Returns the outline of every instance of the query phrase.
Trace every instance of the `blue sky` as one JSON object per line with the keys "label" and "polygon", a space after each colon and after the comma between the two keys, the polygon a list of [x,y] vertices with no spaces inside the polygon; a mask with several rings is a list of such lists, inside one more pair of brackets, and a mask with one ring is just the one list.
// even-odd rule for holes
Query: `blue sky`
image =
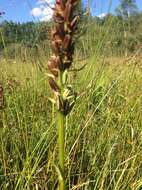
{"label": "blue sky", "polygon": [[[18,22],[24,22],[34,20],[43,20],[47,18],[47,19],[50,18],[46,15],[50,12],[49,8],[43,9],[43,4],[40,2],[44,0],[0,0],[0,11],[5,11],[6,15],[5,13],[4,19],[11,20]],[[91,7],[92,12],[96,15],[99,15],[103,13],[107,13],[109,9],[110,0],[90,0],[92,6]],[[109,10],[113,13],[115,8],[118,4],[119,0],[112,0],[111,9]],[[142,12],[142,0],[136,0],[138,7]],[[83,0],[83,4],[85,5],[87,1],[88,0]],[[47,2],[51,2],[53,0],[47,0]],[[40,6],[40,10],[39,8]],[[42,9],[42,13],[41,11]]]}

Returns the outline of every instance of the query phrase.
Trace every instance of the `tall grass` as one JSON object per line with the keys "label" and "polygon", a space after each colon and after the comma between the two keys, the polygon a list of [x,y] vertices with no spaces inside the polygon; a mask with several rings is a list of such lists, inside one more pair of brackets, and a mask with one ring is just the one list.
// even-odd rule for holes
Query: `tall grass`
{"label": "tall grass", "polygon": [[[93,66],[88,65],[84,70],[79,73],[76,79],[76,88],[81,89],[76,105],[70,116],[66,122],[66,167],[66,181],[68,189],[141,189],[141,169],[142,165],[141,152],[141,95],[140,91],[142,79],[141,74],[141,66],[134,63],[129,64],[116,58],[108,61],[102,60],[93,65],[94,60],[93,58],[87,61]],[[5,107],[1,112],[0,169],[0,184],[1,189],[56,189],[57,181],[57,175],[52,163],[57,163],[56,130],[54,121],[51,120],[52,113],[51,104],[48,100],[49,94],[48,86],[46,78],[46,73],[40,72],[35,65],[27,65],[11,63],[11,65],[5,63],[1,64],[1,80],[3,83],[5,99]]]}

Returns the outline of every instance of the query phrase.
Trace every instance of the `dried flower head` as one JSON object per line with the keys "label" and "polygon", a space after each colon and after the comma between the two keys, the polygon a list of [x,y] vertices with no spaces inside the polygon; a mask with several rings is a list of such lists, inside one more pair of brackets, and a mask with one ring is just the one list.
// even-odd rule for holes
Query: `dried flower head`
{"label": "dried flower head", "polygon": [[[54,27],[52,30],[51,35],[51,45],[53,54],[50,59],[48,64],[48,68],[50,72],[49,77],[49,83],[55,95],[55,99],[56,99],[59,110],[63,112],[66,115],[70,109],[70,103],[67,96],[65,100],[60,93],[64,89],[60,90],[61,87],[58,80],[60,73],[64,73],[65,71],[71,67],[73,60],[75,41],[74,43],[73,37],[74,33],[76,30],[79,19],[79,16],[76,16],[74,11],[76,7],[79,0],[56,0],[55,2],[55,6],[53,15]],[[67,90],[65,86],[64,91]]]}

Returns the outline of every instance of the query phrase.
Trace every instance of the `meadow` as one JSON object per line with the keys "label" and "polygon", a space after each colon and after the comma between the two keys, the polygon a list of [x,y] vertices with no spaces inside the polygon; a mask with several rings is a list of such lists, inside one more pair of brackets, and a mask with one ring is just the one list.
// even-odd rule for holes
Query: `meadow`
{"label": "meadow", "polygon": [[[142,166],[141,151],[142,133],[141,128],[142,124],[141,117],[141,82],[142,84],[141,66],[136,60],[132,62],[133,58],[129,60],[117,58],[110,58],[106,61],[102,59],[96,61],[94,57],[92,57],[86,61],[88,62],[87,66],[74,77],[75,88],[79,91],[77,102],[66,122],[66,178],[69,189],[134,189],[132,190],[141,189]],[[5,102],[4,109],[1,110],[0,157],[0,187],[2,190],[9,189],[20,189],[55,189],[57,184],[57,175],[55,170],[53,164],[58,162],[57,155],[57,145],[56,141],[57,133],[57,129],[56,122],[54,118],[55,114],[54,108],[48,99],[50,92],[46,72],[41,72],[37,66],[29,63],[25,64],[12,62],[8,63],[1,59],[0,80],[3,82]]]}
{"label": "meadow", "polygon": [[[116,34],[118,28],[114,27],[116,19],[109,16],[108,20],[101,25],[93,24],[91,20],[87,20],[88,24],[85,29],[86,33],[82,35],[77,43],[76,48],[73,65],[69,73],[69,82],[74,88],[77,93],[77,99],[72,111],[66,118],[65,129],[65,181],[68,190],[142,190],[142,184],[142,94],[142,73],[141,46],[136,46],[134,51],[129,51],[132,38],[125,39],[122,32]],[[0,95],[4,99],[0,103],[0,190],[56,190],[58,186],[58,174],[56,170],[56,165],[58,165],[58,147],[57,138],[58,134],[57,117],[57,111],[55,106],[48,98],[53,96],[48,83],[48,69],[47,65],[50,53],[49,44],[43,46],[45,49],[39,45],[38,54],[32,51],[34,49],[25,48],[22,43],[21,49],[22,55],[19,52],[19,42],[6,45],[0,56],[0,86],[4,89]],[[121,33],[122,43],[119,48],[115,42],[116,38],[120,38]],[[124,54],[126,49],[129,55]],[[128,37],[132,37],[130,32]],[[138,36],[141,36],[139,31]]]}

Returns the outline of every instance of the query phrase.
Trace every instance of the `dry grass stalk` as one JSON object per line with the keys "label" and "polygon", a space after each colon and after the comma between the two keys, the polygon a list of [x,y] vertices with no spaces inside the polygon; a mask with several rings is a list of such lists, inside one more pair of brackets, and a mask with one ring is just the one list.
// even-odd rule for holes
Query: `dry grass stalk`
{"label": "dry grass stalk", "polygon": [[4,96],[3,87],[1,83],[0,86],[0,108],[1,110],[4,106]]}

